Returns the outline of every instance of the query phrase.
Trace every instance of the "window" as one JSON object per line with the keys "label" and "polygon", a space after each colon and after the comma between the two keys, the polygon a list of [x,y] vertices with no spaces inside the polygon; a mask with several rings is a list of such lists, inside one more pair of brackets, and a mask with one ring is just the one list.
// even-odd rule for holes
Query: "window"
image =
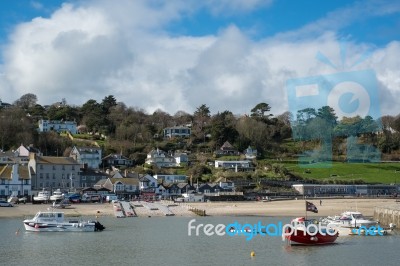
{"label": "window", "polygon": [[54,170],[56,170],[56,166],[53,165],[52,168]]}
{"label": "window", "polygon": [[73,164],[72,166],[72,170],[75,170],[75,166]]}
{"label": "window", "polygon": [[65,170],[65,166],[63,164],[62,169],[63,170]]}
{"label": "window", "polygon": [[43,170],[43,165],[39,165],[39,169]]}
{"label": "window", "polygon": [[43,175],[44,174],[40,173],[40,179],[43,179]]}
{"label": "window", "polygon": [[49,177],[49,173],[46,173],[46,179],[49,179],[50,175]]}
{"label": "window", "polygon": [[64,174],[62,174],[62,179],[64,179]]}
{"label": "window", "polygon": [[86,176],[81,176],[81,180],[86,180]]}
{"label": "window", "polygon": [[56,174],[54,172],[53,174],[53,179],[57,178],[56,177]]}
{"label": "window", "polygon": [[96,179],[96,177],[94,176],[92,176],[92,180],[95,181]]}

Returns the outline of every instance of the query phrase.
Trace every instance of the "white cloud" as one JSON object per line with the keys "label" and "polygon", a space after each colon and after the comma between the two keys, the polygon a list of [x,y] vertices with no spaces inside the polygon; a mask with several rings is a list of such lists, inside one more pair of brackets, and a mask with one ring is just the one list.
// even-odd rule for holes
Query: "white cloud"
{"label": "white cloud", "polygon": [[219,1],[211,0],[206,0],[203,4],[215,15],[220,15],[218,16],[252,11],[258,8],[268,6],[272,4],[274,0],[217,0]]}
{"label": "white cloud", "polygon": [[[49,104],[65,98],[72,104],[82,104],[90,99],[100,100],[110,94],[127,105],[143,108],[151,112],[159,108],[173,114],[179,110],[192,112],[203,103],[209,106],[212,113],[219,111],[230,110],[237,114],[248,113],[259,101],[271,104],[273,114],[280,114],[288,109],[285,81],[291,78],[333,73],[337,71],[315,59],[316,52],[321,51],[336,64],[340,64],[340,54],[338,38],[334,31],[327,30],[315,37],[295,39],[285,38],[281,35],[254,42],[233,24],[215,35],[197,37],[191,36],[172,36],[163,30],[166,24],[194,11],[194,7],[181,0],[166,3],[142,1],[125,1],[116,6],[113,1],[88,1],[80,6],[65,4],[48,19],[41,18],[19,25],[11,36],[11,40],[4,52],[4,63],[1,67],[0,86],[10,92],[4,100],[14,101],[24,94],[30,92],[37,95],[41,104]],[[400,53],[399,42],[393,42],[387,46],[376,50],[372,57],[358,68],[366,66],[376,70],[380,88],[391,95],[398,95],[400,67],[397,59]],[[372,49],[369,45],[349,42],[347,58],[352,63],[367,49]],[[231,7],[249,10],[270,1],[249,1],[234,1]],[[382,98],[383,110],[388,113],[394,112],[388,105],[394,103],[395,97]],[[303,27],[299,32],[305,33]],[[299,33],[291,32],[293,36]]]}

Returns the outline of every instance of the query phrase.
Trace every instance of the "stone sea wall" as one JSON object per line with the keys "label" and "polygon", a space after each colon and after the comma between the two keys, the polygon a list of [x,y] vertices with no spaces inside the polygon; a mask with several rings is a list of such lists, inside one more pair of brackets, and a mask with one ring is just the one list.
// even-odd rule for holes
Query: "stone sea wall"
{"label": "stone sea wall", "polygon": [[391,223],[395,224],[399,229],[400,225],[400,203],[397,204],[383,207],[375,207],[374,212],[374,220],[378,220],[383,226],[387,226]]}

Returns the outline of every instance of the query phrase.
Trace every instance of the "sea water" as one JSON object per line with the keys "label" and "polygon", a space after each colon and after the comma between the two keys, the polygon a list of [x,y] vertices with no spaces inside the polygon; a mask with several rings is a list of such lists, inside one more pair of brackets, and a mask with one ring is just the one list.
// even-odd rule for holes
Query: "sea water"
{"label": "sea water", "polygon": [[400,257],[400,236],[396,234],[388,236],[340,236],[334,245],[318,246],[287,246],[281,237],[264,236],[258,235],[247,241],[245,236],[225,236],[199,234],[188,236],[188,224],[190,220],[196,219],[196,224],[223,224],[227,225],[235,222],[255,224],[260,220],[264,224],[284,222],[288,223],[291,218],[263,217],[165,217],[127,218],[99,217],[98,220],[107,228],[102,232],[65,233],[61,232],[26,232],[22,225],[22,219],[0,219],[0,265],[41,265],[190,265],[319,265],[399,265]]}

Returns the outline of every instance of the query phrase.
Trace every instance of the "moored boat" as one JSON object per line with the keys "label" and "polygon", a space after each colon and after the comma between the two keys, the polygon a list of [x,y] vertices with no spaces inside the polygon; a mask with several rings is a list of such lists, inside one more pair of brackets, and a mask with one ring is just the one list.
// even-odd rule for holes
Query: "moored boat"
{"label": "moored boat", "polygon": [[50,200],[53,201],[60,201],[64,199],[64,196],[60,189],[57,189],[57,191],[56,189],[50,197]]}
{"label": "moored boat", "polygon": [[372,226],[376,226],[378,223],[377,221],[371,220],[364,217],[361,212],[355,211],[346,211],[341,214],[342,215],[336,216],[332,216],[334,217],[329,216],[321,220],[322,225],[327,225],[329,224],[333,226],[333,225],[338,227],[349,228],[355,228],[363,226],[368,228]]}
{"label": "moored boat", "polygon": [[44,190],[39,192],[38,191],[38,195],[33,197],[34,202],[35,201],[42,202],[46,202],[50,199],[50,195],[49,191]]}
{"label": "moored boat", "polygon": [[105,229],[103,225],[97,221],[87,221],[69,220],[65,220],[63,212],[51,211],[46,212],[39,212],[31,219],[27,219],[23,221],[26,231],[39,232],[90,232],[101,231]]}
{"label": "moored boat", "polygon": [[287,227],[284,231],[282,235],[283,240],[285,240],[291,245],[317,245],[330,244],[334,243],[339,235],[337,231],[331,228],[328,228],[319,224],[315,223],[315,220],[308,220],[304,217],[299,217],[292,220],[290,230]]}

